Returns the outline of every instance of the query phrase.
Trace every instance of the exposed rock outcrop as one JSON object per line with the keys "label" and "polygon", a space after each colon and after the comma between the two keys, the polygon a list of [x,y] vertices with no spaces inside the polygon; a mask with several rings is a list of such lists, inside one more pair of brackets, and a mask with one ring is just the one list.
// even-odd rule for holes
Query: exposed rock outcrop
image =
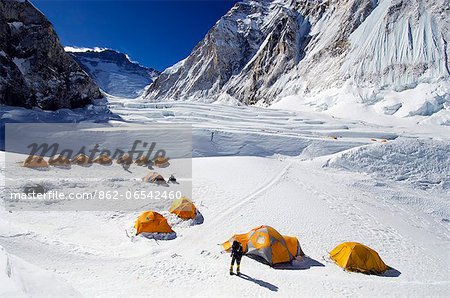
{"label": "exposed rock outcrop", "polygon": [[27,107],[39,107],[43,109],[53,110],[61,108],[75,108],[82,107],[92,102],[91,100],[102,97],[99,89],[91,79],[62,47],[52,25],[41,12],[28,1],[1,0],[0,5],[0,104]]}

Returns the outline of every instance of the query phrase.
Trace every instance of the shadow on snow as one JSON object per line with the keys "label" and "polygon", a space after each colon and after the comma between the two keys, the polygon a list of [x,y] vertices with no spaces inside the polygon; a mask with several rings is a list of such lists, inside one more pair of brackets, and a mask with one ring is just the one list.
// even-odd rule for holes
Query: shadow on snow
{"label": "shadow on snow", "polygon": [[275,269],[284,270],[304,270],[309,269],[312,267],[324,267],[325,265],[314,259],[308,256],[303,256],[301,260],[294,260],[290,263],[286,263],[276,264],[272,267]]}
{"label": "shadow on snow", "polygon": [[253,282],[258,285],[267,289],[271,291],[276,292],[278,291],[278,286],[277,286],[265,281],[251,277],[245,274],[241,273],[239,276],[240,278]]}

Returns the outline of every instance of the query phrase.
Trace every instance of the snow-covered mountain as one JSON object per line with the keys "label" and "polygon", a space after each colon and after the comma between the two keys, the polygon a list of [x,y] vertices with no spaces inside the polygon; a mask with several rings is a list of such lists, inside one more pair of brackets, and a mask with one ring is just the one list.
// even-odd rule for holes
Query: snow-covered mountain
{"label": "snow-covered mountain", "polygon": [[61,45],[52,25],[41,12],[36,9],[29,1],[1,0],[0,5],[0,103],[13,106],[36,107],[53,110],[60,108],[75,108],[85,106],[101,96],[99,89],[89,77],[72,58],[66,53]]}
{"label": "snow-covered mountain", "polygon": [[[360,104],[369,106],[379,113],[401,116],[423,115],[427,116],[450,107],[449,40],[450,5],[448,0],[409,0],[269,0],[257,1],[245,0],[236,5],[217,22],[187,58],[164,71],[150,87],[144,97],[149,100],[178,100],[187,99],[211,102],[217,100],[229,102],[268,105],[294,94],[296,104],[317,110],[340,110]],[[413,94],[404,91],[416,90]]]}
{"label": "snow-covered mountain", "polygon": [[112,95],[129,98],[134,98],[142,94],[146,86],[153,82],[160,72],[152,68],[142,66],[135,62],[131,61],[127,55],[114,50],[97,48],[93,49],[66,47],[66,52],[70,53],[80,65],[94,80],[100,87],[104,91]]}

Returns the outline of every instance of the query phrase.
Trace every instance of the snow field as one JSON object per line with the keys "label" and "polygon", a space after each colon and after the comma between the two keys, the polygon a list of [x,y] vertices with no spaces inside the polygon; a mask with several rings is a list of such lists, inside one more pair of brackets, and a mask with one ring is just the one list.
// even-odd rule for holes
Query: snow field
{"label": "snow field", "polygon": [[[193,160],[193,201],[206,219],[203,224],[197,225],[169,220],[175,227],[177,238],[169,241],[158,241],[137,237],[130,239],[126,233],[143,209],[152,209],[165,215],[169,203],[154,202],[129,211],[100,211],[82,212],[0,211],[0,243],[7,251],[32,264],[56,274],[84,296],[134,297],[156,295],[231,296],[294,296],[300,293],[306,296],[446,296],[450,288],[448,254],[450,247],[449,206],[447,190],[439,185],[427,188],[419,187],[418,181],[444,179],[446,167],[441,161],[447,156],[445,130],[436,129],[431,134],[427,126],[407,125],[395,128],[358,121],[342,120],[323,115],[254,108],[181,104],[152,105],[118,100],[111,103],[113,111],[122,118],[112,123],[114,127],[133,130],[136,123],[191,123],[193,127],[193,143],[196,156]],[[221,252],[220,244],[236,233],[242,233],[262,224],[271,225],[283,234],[297,236],[307,257],[287,270],[274,269],[245,257],[242,264],[243,279],[228,275],[230,256]],[[346,272],[327,259],[328,252],[343,241],[359,241],[375,249],[386,263],[395,269],[381,277]],[[119,166],[95,166],[91,169],[107,187],[133,188],[136,181]],[[386,171],[379,171],[387,163],[400,161],[413,163],[411,170],[402,174],[406,179],[396,181],[391,178],[401,167],[393,166]],[[83,182],[84,189],[96,189],[99,180],[82,180],[86,169],[74,166],[70,171],[77,184]],[[69,186],[55,179],[53,187],[64,189]],[[41,174],[44,179],[53,171],[63,171],[58,168]],[[370,157],[382,162],[378,167],[370,161]],[[429,140],[424,140],[423,135],[434,136]],[[211,131],[215,132],[211,142]]]}

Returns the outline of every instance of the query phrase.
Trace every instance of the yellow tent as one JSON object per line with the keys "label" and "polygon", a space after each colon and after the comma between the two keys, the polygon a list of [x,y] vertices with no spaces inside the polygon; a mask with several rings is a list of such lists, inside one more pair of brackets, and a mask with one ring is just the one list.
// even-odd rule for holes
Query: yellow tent
{"label": "yellow tent", "polygon": [[30,156],[24,161],[22,165],[23,167],[34,168],[48,168],[48,163],[43,157],[39,156],[31,155],[33,156]]}
{"label": "yellow tent", "polygon": [[154,166],[161,168],[168,167],[170,165],[167,158],[163,156],[159,156],[154,159]]}
{"label": "yellow tent", "polygon": [[92,160],[90,160],[90,159],[87,155],[80,153],[73,158],[71,162],[74,164],[78,165],[83,166],[91,165],[92,164]]}
{"label": "yellow tent", "polygon": [[71,163],[69,159],[66,156],[62,155],[56,155],[52,157],[48,160],[49,165],[59,167],[70,167]]}
{"label": "yellow tent", "polygon": [[149,172],[144,179],[145,182],[160,184],[166,184],[166,182],[162,175],[156,172]]}
{"label": "yellow tent", "polygon": [[143,233],[170,233],[174,232],[170,226],[165,218],[160,214],[156,212],[152,211],[146,211],[141,214],[138,218],[135,223],[136,235]]}
{"label": "yellow tent", "polygon": [[93,160],[94,163],[97,163],[101,165],[111,165],[112,163],[112,158],[105,154],[102,154]]}
{"label": "yellow tent", "polygon": [[175,200],[168,211],[172,213],[183,219],[194,219],[196,215],[196,208],[192,201],[187,198],[183,197],[182,198]]}
{"label": "yellow tent", "polygon": [[225,250],[226,251],[230,252],[233,241],[236,240],[241,243],[245,254],[260,260],[272,266],[274,264],[290,262],[298,256],[304,255],[302,251],[297,238],[288,236],[283,236],[272,227],[264,225],[253,229],[249,233],[243,234],[236,234],[222,245]]}
{"label": "yellow tent", "polygon": [[336,247],[330,252],[330,256],[333,261],[338,265],[346,270],[350,271],[366,273],[382,273],[389,269],[389,268],[382,260],[376,251],[362,244],[355,242],[344,242]]}

